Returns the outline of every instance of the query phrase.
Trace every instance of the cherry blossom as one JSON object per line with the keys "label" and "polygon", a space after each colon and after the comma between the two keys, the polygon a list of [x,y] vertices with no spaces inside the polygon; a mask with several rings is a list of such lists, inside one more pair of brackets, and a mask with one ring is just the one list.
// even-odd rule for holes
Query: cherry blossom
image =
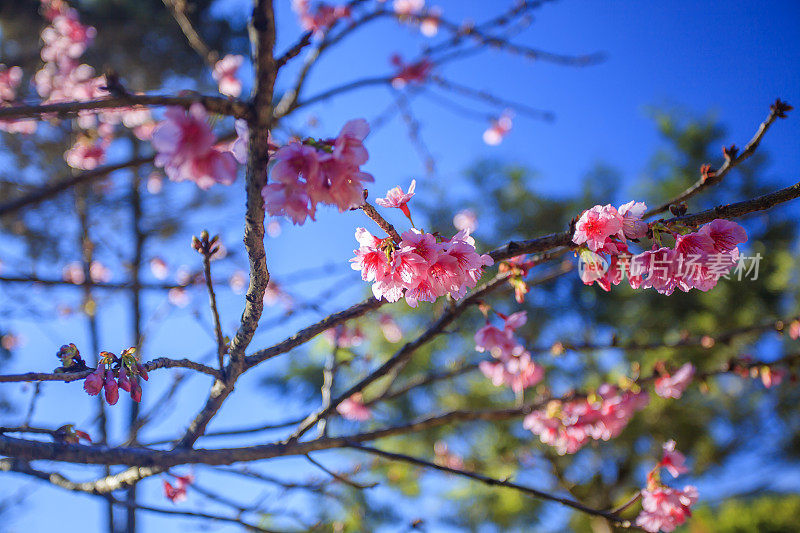
{"label": "cherry blossom", "polygon": [[405,194],[399,186],[393,188],[388,191],[385,198],[376,198],[375,203],[380,206],[387,208],[398,208],[411,220],[411,216],[407,204],[414,195],[416,181],[412,180],[407,192]]}
{"label": "cherry blossom", "polygon": [[635,240],[644,238],[648,230],[648,224],[641,219],[647,208],[644,202],[631,201],[619,207],[618,213],[622,218],[622,233],[619,238],[623,240],[626,238]]}
{"label": "cherry blossom", "polygon": [[93,140],[87,137],[83,137],[77,141],[70,149],[65,152],[64,159],[69,166],[76,169],[85,170],[92,170],[105,162],[107,149],[110,144],[110,139],[106,138],[100,138]]}
{"label": "cherry blossom", "polygon": [[525,352],[517,356],[508,357],[504,360],[496,361],[480,361],[479,367],[483,374],[492,381],[495,386],[505,385],[510,386],[515,393],[520,394],[524,389],[532,386],[540,382],[544,377],[544,368],[531,360],[530,353]]}
{"label": "cherry blossom", "polygon": [[348,420],[363,422],[370,419],[372,416],[370,409],[365,406],[362,401],[362,397],[361,393],[357,393],[352,396],[342,401],[336,408],[337,412],[344,418]]}
{"label": "cherry blossom", "polygon": [[224,95],[234,97],[238,97],[241,93],[242,87],[242,83],[237,77],[237,72],[245,57],[238,55],[226,54],[223,58],[216,62],[213,68],[212,75],[214,79],[218,84],[219,92]]}
{"label": "cherry blossom", "polygon": [[476,215],[474,211],[470,209],[464,209],[456,214],[453,219],[453,224],[456,229],[460,231],[465,231],[471,234],[477,229],[478,224]]}
{"label": "cherry blossom", "polygon": [[676,444],[674,440],[670,440],[663,445],[663,457],[657,466],[664,468],[675,478],[682,474],[686,473],[690,470],[684,465],[686,459],[684,455],[675,449]]}
{"label": "cherry blossom", "polygon": [[618,212],[616,208],[609,204],[604,206],[596,206],[584,212],[576,223],[575,230],[572,240],[576,244],[585,244],[591,251],[596,252],[604,246],[607,238],[618,233],[622,229],[623,223],[623,218]]}
{"label": "cherry blossom", "polygon": [[267,211],[270,215],[287,216],[296,224],[303,224],[308,217],[314,220],[317,203],[336,205],[342,212],[362,204],[364,182],[374,181],[372,176],[360,170],[360,166],[368,161],[368,153],[362,142],[369,132],[369,127],[365,119],[349,120],[335,139],[319,140],[293,141],[277,150],[274,157],[277,162],[272,172],[274,182],[266,185],[262,192]]}
{"label": "cherry blossom", "polygon": [[673,375],[665,374],[655,380],[655,391],[657,395],[666,398],[672,398],[679,399],[686,388],[691,381],[695,371],[694,366],[690,363],[686,363],[677,371]]}
{"label": "cherry blossom", "polygon": [[649,403],[649,397],[645,391],[622,390],[609,384],[605,384],[598,388],[597,393],[585,398],[564,402],[557,400],[551,401],[547,408],[533,411],[524,419],[523,426],[539,436],[541,441],[556,448],[557,453],[561,455],[575,453],[590,440],[609,440],[619,435],[636,411],[643,409]]}
{"label": "cherry blossom", "polygon": [[165,114],[165,119],[153,130],[152,143],[157,153],[155,161],[156,166],[163,167],[168,177],[174,181],[190,180],[195,182],[200,188],[207,189],[216,183],[228,185],[235,181],[237,167],[235,158],[230,152],[221,150],[214,146],[216,138],[208,124],[206,111],[202,104],[196,103],[189,108],[188,112],[181,108],[175,107],[169,108]]}
{"label": "cherry blossom", "polygon": [[698,500],[698,493],[696,487],[688,485],[681,490],[661,486],[650,489],[642,490],[642,511],[635,521],[636,525],[651,533],[656,533],[660,531],[669,532],[674,531],[676,527],[684,523],[691,514],[690,506]]}

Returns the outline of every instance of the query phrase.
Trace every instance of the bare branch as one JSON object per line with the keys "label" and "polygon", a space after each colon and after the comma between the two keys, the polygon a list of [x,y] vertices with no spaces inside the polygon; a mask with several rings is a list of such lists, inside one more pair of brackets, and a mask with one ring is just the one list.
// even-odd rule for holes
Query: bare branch
{"label": "bare branch", "polygon": [[[702,192],[707,188],[720,183],[730,170],[749,158],[755,151],[769,128],[777,118],[785,118],[785,105],[778,99],[775,104],[771,106],[769,115],[760,125],[755,135],[747,144],[742,152],[737,155],[726,150],[726,158],[721,167],[711,174],[704,173],[698,181],[673,199],[661,205],[646,212],[643,218],[648,218],[668,210],[671,205],[681,203]],[[730,147],[735,151],[735,146]]]}

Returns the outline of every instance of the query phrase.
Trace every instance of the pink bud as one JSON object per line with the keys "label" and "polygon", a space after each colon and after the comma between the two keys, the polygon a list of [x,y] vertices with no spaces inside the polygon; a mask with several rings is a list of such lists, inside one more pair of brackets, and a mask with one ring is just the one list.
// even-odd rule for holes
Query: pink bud
{"label": "pink bud", "polygon": [[95,371],[85,378],[84,385],[84,389],[88,394],[93,396],[99,394],[103,387],[103,379],[104,367],[101,363]]}
{"label": "pink bud", "polygon": [[146,381],[149,379],[147,371],[145,367],[141,363],[137,363],[136,365],[139,375]]}
{"label": "pink bud", "polygon": [[130,392],[131,397],[136,403],[141,402],[142,389],[139,383],[135,380],[131,380],[130,385],[131,385]]}
{"label": "pink bud", "polygon": [[107,402],[111,405],[115,405],[119,398],[118,386],[114,378],[113,374],[110,370],[106,372],[104,385],[105,389],[105,397]]}
{"label": "pink bud", "polygon": [[126,368],[123,366],[119,372],[119,377],[117,381],[119,388],[127,392],[131,392],[131,380],[128,375]]}

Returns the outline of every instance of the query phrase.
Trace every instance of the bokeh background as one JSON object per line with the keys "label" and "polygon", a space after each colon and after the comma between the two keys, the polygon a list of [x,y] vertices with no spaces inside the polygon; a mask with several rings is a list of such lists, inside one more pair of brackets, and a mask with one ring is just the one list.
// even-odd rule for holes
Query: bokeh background
{"label": "bokeh background", "polygon": [[[564,54],[605,53],[604,61],[587,67],[562,66],[486,49],[435,69],[446,79],[554,113],[552,123],[516,113],[512,130],[499,146],[487,146],[481,136],[500,108],[428,85],[403,91],[420,131],[415,142],[388,86],[366,88],[305,109],[281,124],[274,137],[284,141],[292,134],[333,137],[347,120],[362,117],[376,124],[366,142],[371,157],[364,169],[376,176],[370,197],[417,179],[417,195],[411,203],[417,225],[448,235],[454,214],[468,208],[478,215],[478,244],[487,250],[512,238],[535,236],[562,229],[572,216],[594,203],[619,203],[634,199],[656,205],[695,180],[701,163],[721,164],[721,146],[746,144],[777,98],[800,103],[800,4],[792,0],[635,2],[562,0],[535,9],[531,27],[513,38],[516,42]],[[797,394],[792,384],[767,391],[757,382],[735,378],[711,382],[706,392],[694,386],[679,403],[655,398],[616,441],[588,447],[573,457],[558,457],[518,423],[476,424],[389,441],[387,447],[431,457],[435,441],[443,441],[471,467],[545,489],[562,490],[558,477],[571,486],[574,496],[599,507],[615,505],[640,487],[662,441],[673,437],[690,459],[702,502],[689,531],[791,531],[800,506]],[[176,473],[194,472],[198,483],[245,505],[262,502],[264,524],[294,528],[321,520],[354,531],[404,531],[419,517],[429,531],[584,531],[601,527],[558,507],[437,474],[333,450],[314,457],[341,471],[362,464],[357,479],[382,481],[366,492],[337,484],[303,460],[285,459],[252,466],[266,475],[286,481],[317,479],[338,495],[333,499],[199,467],[174,469]],[[609,339],[611,334],[642,341],[678,338],[683,332],[712,333],[798,313],[798,207],[790,204],[743,221],[751,238],[744,250],[764,256],[758,281],[731,281],[706,294],[664,296],[615,288],[611,294],[580,284],[576,274],[531,292],[527,302],[530,322],[520,333],[530,346],[546,346],[556,340]],[[282,221],[266,242],[270,272],[284,292],[266,312],[251,348],[263,348],[327,314],[365,298],[368,288],[349,267],[355,227],[372,224],[360,213],[321,209],[317,221],[298,227]],[[142,279],[157,282],[146,263],[156,256],[167,262],[170,280],[202,266],[189,240],[203,229],[220,234],[229,256],[214,263],[224,328],[234,332],[244,299],[224,282],[248,265],[241,243],[244,202],[243,181],[203,193],[190,183],[166,183],[159,194],[147,192],[148,167],[140,173],[146,241]],[[159,0],[88,0],[71,2],[99,33],[85,60],[97,68],[112,67],[136,90],[215,92],[213,81]],[[53,369],[59,345],[73,341],[84,352],[91,343],[80,288],[0,282],[0,333],[16,340],[3,352],[2,373]],[[318,405],[320,368],[330,344],[321,339],[264,365],[242,378],[210,430],[283,422],[302,416]],[[68,193],[1,221],[0,274],[61,278],[63,266],[81,259],[74,195]],[[634,360],[647,369],[658,360],[690,361],[705,369],[743,352],[769,360],[797,347],[773,332],[709,350],[664,350],[647,353],[602,352],[543,357],[553,390],[599,383],[597,376],[625,374]],[[103,501],[4,473],[0,486],[3,531],[102,531],[106,526]],[[416,57],[430,40],[411,27],[386,19],[364,28],[329,52],[309,78],[307,95],[359,78],[392,73],[390,54]],[[215,348],[203,286],[178,297],[152,290],[143,294],[144,357],[211,359]],[[690,202],[690,210],[742,199],[796,182],[800,165],[800,120],[792,114],[774,125],[755,156],[710,193]],[[129,208],[132,172],[122,171],[86,192],[96,257],[111,270],[111,281],[128,279],[133,248]],[[63,136],[39,132],[34,139],[2,135],[0,195],[8,199],[31,187],[70,175],[61,157],[68,145]],[[474,372],[376,409],[373,426],[448,408],[500,406],[514,399]],[[142,411],[157,413],[138,438],[145,443],[177,436],[205,400],[209,379],[189,374],[174,399],[159,407],[155,402],[173,385],[171,372],[159,371],[146,383]],[[38,30],[44,26],[35,1],[0,1],[0,61],[23,66],[28,76],[38,68]],[[248,54],[246,0],[196,1],[195,21],[209,43],[224,53]],[[53,427],[70,422],[95,434],[97,404],[75,384],[44,383],[33,417],[35,425]],[[116,352],[132,344],[130,295],[123,291],[95,290],[99,348]],[[470,339],[481,318],[474,312],[451,334],[421,351],[406,371],[411,376],[456,361],[478,361]],[[341,375],[346,383],[395,348],[368,319],[360,324],[367,337]],[[238,527],[139,512],[140,531],[234,530]],[[0,391],[2,426],[24,420],[34,387],[7,383]],[[512,2],[437,1],[449,20],[486,20]],[[278,0],[278,50],[285,50],[302,34],[288,0]],[[432,305],[412,314],[400,303],[390,310],[406,335],[413,335],[436,311]],[[204,448],[269,442],[288,434],[278,430],[245,436],[202,439]],[[109,411],[111,443],[123,441],[127,432],[127,398]],[[139,499],[157,506],[170,506],[157,477],[139,484]],[[190,488],[188,500],[174,508],[230,512]],[[103,470],[53,464],[78,480],[98,477]],[[126,160],[135,149],[123,142],[109,154],[109,162]],[[276,85],[279,93],[291,87],[297,68],[287,68]],[[508,295],[494,303],[498,311],[514,311],[518,307]],[[335,419],[334,431],[356,431],[355,424]],[[247,66],[240,73],[248,91],[252,72]],[[390,212],[390,219],[404,229],[404,220]]]}

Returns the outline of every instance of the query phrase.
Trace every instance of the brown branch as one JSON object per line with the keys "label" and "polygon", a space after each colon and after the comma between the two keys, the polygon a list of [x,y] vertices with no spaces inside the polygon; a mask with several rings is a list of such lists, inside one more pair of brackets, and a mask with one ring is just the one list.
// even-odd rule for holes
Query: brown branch
{"label": "brown branch", "polygon": [[429,78],[431,82],[448,91],[470,98],[497,106],[510,108],[518,112],[537,119],[548,121],[552,121],[555,117],[552,112],[534,108],[522,103],[511,101],[494,95],[486,91],[474,89],[464,85],[459,84],[436,75],[431,75]]}
{"label": "brown branch", "polygon": [[[0,375],[0,383],[7,382],[59,381],[66,382],[70,382],[83,379],[93,372],[94,369],[77,372],[49,373],[40,373],[32,372],[20,374],[14,374]],[[176,360],[162,357],[144,363],[145,368],[149,371],[165,368],[185,368],[210,375],[218,379],[221,373],[217,370],[202,364],[186,359]]]}
{"label": "brown branch", "polygon": [[272,0],[258,0],[254,6],[251,20],[255,70],[255,79],[252,106],[253,112],[248,115],[249,138],[245,179],[246,199],[244,242],[249,261],[249,284],[245,297],[246,301],[239,327],[230,344],[229,363],[225,370],[224,380],[217,380],[212,387],[206,404],[194,419],[176,447],[183,448],[191,447],[205,431],[208,424],[233,390],[236,379],[245,369],[245,352],[256,330],[263,311],[263,299],[269,280],[264,243],[264,227],[265,209],[261,191],[267,182],[269,155],[269,131],[272,124],[274,83],[277,75],[274,55],[275,35],[275,24]]}
{"label": "brown branch", "polygon": [[630,521],[622,518],[614,513],[588,507],[574,500],[554,495],[526,486],[506,480],[493,478],[474,472],[453,468],[407,455],[390,452],[371,447],[353,443],[346,446],[349,448],[376,455],[395,461],[403,462],[468,478],[490,486],[509,488],[540,499],[556,502],[571,508],[590,515],[603,517],[622,528],[630,528],[632,525]]}
{"label": "brown branch", "polygon": [[138,158],[122,163],[100,167],[92,170],[79,173],[71,177],[52,184],[47,185],[27,195],[14,199],[12,199],[0,204],[0,217],[12,213],[13,213],[26,206],[37,203],[55,196],[61,192],[83,183],[88,183],[104,177],[115,171],[128,168],[133,168],[154,162],[154,156]]}
{"label": "brown branch", "polygon": [[250,116],[251,112],[250,106],[245,102],[236,99],[196,94],[182,96],[125,94],[117,96],[81,101],[74,101],[35,105],[23,105],[0,107],[0,119],[10,119],[32,117],[39,117],[43,115],[56,115],[61,117],[72,116],[81,111],[148,106],[179,106],[187,108],[196,103],[200,103],[209,111],[216,114],[227,115],[239,118],[246,118]]}
{"label": "brown branch", "polygon": [[371,297],[342,311],[332,314],[320,321],[299,331],[294,335],[275,345],[255,352],[246,358],[246,367],[250,368],[262,362],[287,352],[307,342],[321,333],[337,325],[358,317],[362,316],[387,304],[386,300],[379,300]]}
{"label": "brown branch", "polygon": [[792,186],[749,200],[731,204],[723,205],[695,214],[671,218],[663,221],[665,225],[677,224],[688,226],[694,226],[706,223],[719,218],[727,219],[740,217],[750,213],[766,210],[780,204],[800,197],[800,181]]}
{"label": "brown branch", "polygon": [[224,357],[228,348],[223,336],[218,308],[211,273],[211,257],[219,250],[218,246],[215,246],[218,236],[213,237],[210,241],[208,231],[203,231],[200,239],[194,239],[193,244],[203,257],[204,276],[206,281],[206,285],[209,296],[209,304],[212,312],[212,316],[217,344],[217,350],[218,364],[220,371],[224,371]]}
{"label": "brown branch", "polygon": [[31,276],[0,276],[0,283],[27,283],[48,286],[66,286],[82,288],[87,286],[91,288],[110,290],[133,290],[137,289],[148,290],[156,290],[161,291],[175,289],[184,289],[194,287],[194,283],[183,284],[171,283],[144,283],[122,282],[105,282],[86,280],[82,283],[76,283],[62,279],[42,278]]}
{"label": "brown branch", "polygon": [[292,435],[287,442],[292,442],[298,439],[319,421],[334,412],[337,406],[345,400],[385,375],[412,356],[417,349],[442,333],[442,331],[472,305],[479,303],[481,298],[502,285],[508,278],[509,274],[500,274],[484,285],[478,288],[457,304],[444,311],[440,317],[415,339],[407,343],[385,362],[380,366],[336,398],[327,406],[309,415]]}
{"label": "brown branch", "polygon": [[208,46],[194,27],[186,12],[186,4],[185,0],[163,0],[164,5],[168,8],[179,27],[186,38],[188,43],[212,69],[219,58],[219,54]]}
{"label": "brown branch", "polygon": [[393,226],[392,224],[385,220],[379,212],[365,199],[363,204],[357,208],[360,209],[381,228],[385,233],[391,237],[395,244],[399,244],[402,240],[399,234]]}
{"label": "brown branch", "polygon": [[725,161],[719,169],[712,173],[704,173],[698,181],[671,200],[646,212],[643,218],[648,218],[668,210],[671,205],[679,204],[702,192],[707,188],[720,183],[730,170],[749,158],[755,151],[769,128],[777,118],[785,118],[786,105],[778,99],[770,108],[770,112],[767,118],[760,125],[756,133],[737,157],[735,153],[729,153],[727,148]]}

